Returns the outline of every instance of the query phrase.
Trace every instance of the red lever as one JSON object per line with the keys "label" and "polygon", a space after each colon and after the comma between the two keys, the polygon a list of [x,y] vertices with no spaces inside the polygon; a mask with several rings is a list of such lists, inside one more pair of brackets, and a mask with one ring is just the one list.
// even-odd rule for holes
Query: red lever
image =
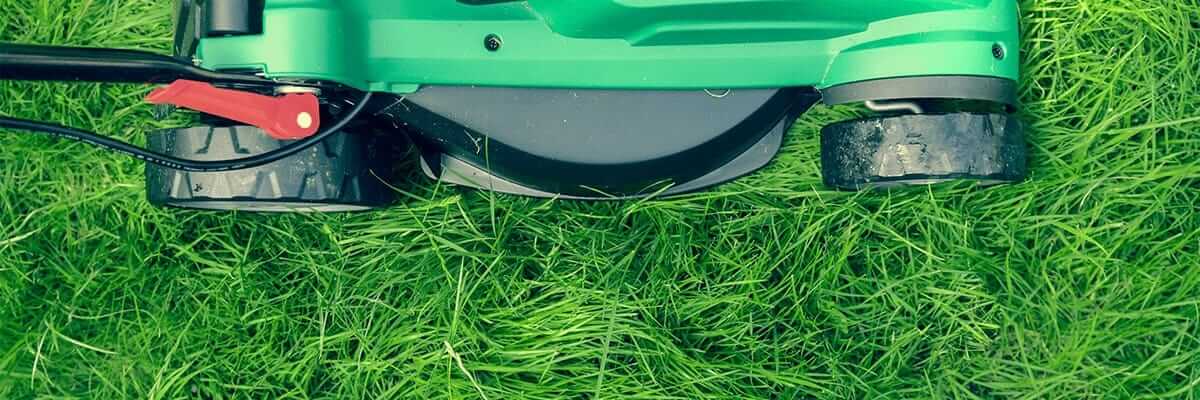
{"label": "red lever", "polygon": [[146,101],[153,104],[169,104],[213,115],[258,127],[267,132],[271,137],[282,140],[302,139],[316,133],[320,126],[319,102],[316,96],[310,93],[290,94],[279,97],[266,96],[242,91],[217,88],[207,83],[187,80],[177,80],[169,85],[154,90],[146,97]]}

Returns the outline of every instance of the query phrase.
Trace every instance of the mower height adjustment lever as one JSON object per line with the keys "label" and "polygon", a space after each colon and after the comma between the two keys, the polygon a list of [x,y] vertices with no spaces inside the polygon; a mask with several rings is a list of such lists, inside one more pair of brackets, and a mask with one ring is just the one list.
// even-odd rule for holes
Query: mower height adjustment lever
{"label": "mower height adjustment lever", "polygon": [[243,91],[217,88],[208,83],[186,80],[178,80],[171,84],[152,91],[146,98],[147,103],[158,104],[169,104],[205,113],[261,128],[271,137],[281,140],[293,140],[306,138],[316,133],[320,127],[320,115],[319,102],[316,96],[310,93],[287,94],[279,97],[274,97]]}

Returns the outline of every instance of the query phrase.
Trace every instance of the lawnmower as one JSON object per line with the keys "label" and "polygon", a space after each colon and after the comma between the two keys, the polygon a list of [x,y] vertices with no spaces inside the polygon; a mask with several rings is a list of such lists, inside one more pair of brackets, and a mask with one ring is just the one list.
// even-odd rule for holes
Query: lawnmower
{"label": "lawnmower", "polygon": [[1010,0],[298,0],[176,0],[173,56],[131,50],[0,44],[0,79],[159,84],[145,99],[161,108],[197,111],[200,125],[151,132],[145,149],[77,128],[0,116],[0,127],[70,138],[132,155],[146,161],[147,196],[153,204],[191,208],[272,211],[347,211],[387,206],[398,192],[388,184],[406,153],[409,165],[442,182],[512,194],[565,199],[619,199],[689,193],[753,173],[775,157],[796,118],[815,104],[863,104],[874,116],[831,124],[820,130],[823,183],[834,189],[853,190],[965,180],[987,185],[1020,181],[1028,174],[1022,123],[1016,118],[1019,65],[1018,5]]}

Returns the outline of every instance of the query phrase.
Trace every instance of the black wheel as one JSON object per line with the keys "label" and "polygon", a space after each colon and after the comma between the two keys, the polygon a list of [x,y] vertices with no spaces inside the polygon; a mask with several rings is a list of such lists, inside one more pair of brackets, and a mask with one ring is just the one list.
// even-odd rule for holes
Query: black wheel
{"label": "black wheel", "polygon": [[[386,206],[394,199],[393,192],[385,183],[395,151],[378,136],[340,132],[319,144],[288,158],[261,167],[225,172],[188,172],[148,165],[146,171],[148,198],[152,204],[187,208],[273,212],[324,212],[357,211]],[[220,160],[241,158],[273,150],[289,143],[271,138],[260,129],[248,126],[220,127],[204,126],[160,131],[149,135],[150,150],[192,160]]]}
{"label": "black wheel", "polygon": [[850,190],[936,183],[955,180],[973,180],[984,186],[1022,181],[1028,173],[1026,150],[1022,126],[1017,117],[1004,114],[978,113],[952,113],[876,117],[838,123],[825,127],[821,134],[821,157],[824,182],[831,187]]}

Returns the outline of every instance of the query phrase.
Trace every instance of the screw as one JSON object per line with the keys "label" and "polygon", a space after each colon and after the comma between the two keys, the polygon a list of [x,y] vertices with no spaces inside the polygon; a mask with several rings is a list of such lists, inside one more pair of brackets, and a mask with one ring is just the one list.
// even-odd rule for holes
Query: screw
{"label": "screw", "polygon": [[997,43],[992,46],[992,54],[995,59],[1001,60],[1005,58],[1006,53],[1004,48],[1001,44]]}
{"label": "screw", "polygon": [[502,39],[498,35],[494,34],[490,34],[485,37],[484,44],[486,49],[493,52],[498,51],[501,47],[503,43]]}
{"label": "screw", "polygon": [[297,115],[297,125],[302,129],[307,129],[313,125],[313,119],[312,115],[307,112],[302,112]]}

